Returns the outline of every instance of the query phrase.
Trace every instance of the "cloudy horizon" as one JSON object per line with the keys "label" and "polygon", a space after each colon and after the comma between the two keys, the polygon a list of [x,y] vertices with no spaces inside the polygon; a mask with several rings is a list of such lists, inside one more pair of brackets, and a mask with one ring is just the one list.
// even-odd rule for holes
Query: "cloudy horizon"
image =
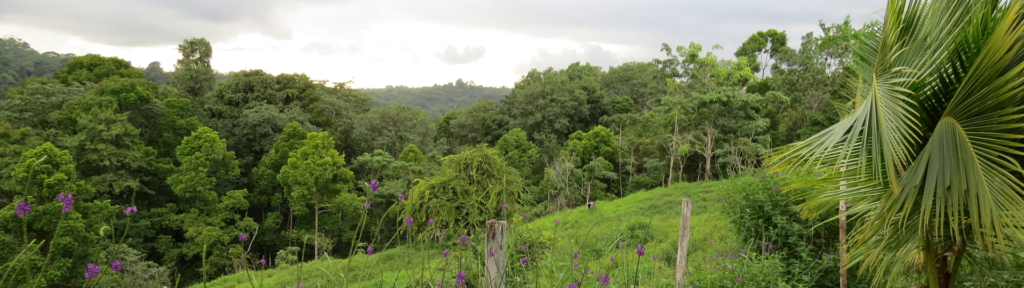
{"label": "cloudy horizon", "polygon": [[710,47],[717,43],[725,48],[715,53],[722,57],[732,57],[732,53],[751,33],[772,28],[787,31],[791,47],[799,45],[801,35],[818,31],[818,21],[837,23],[849,15],[856,25],[880,18],[885,1],[830,1],[792,0],[771,2],[747,0],[721,1],[676,1],[654,0],[632,1],[480,1],[460,0],[422,1],[400,0],[376,1],[266,0],[250,1],[148,0],[144,1],[112,0],[90,1],[44,0],[32,1],[0,0],[0,34],[24,39],[37,50],[82,55],[92,53],[123,58],[142,68],[152,61],[159,61],[169,71],[179,56],[175,46],[185,38],[205,37],[214,45],[213,67],[220,72],[259,69],[272,73],[306,73],[310,78],[335,82],[353,81],[352,87],[371,88],[398,85],[414,87],[448,83],[459,78],[487,86],[511,86],[531,69],[560,68],[577,61],[608,67],[631,61],[648,61],[665,55],[659,50],[662,42],[675,46],[694,42]]}

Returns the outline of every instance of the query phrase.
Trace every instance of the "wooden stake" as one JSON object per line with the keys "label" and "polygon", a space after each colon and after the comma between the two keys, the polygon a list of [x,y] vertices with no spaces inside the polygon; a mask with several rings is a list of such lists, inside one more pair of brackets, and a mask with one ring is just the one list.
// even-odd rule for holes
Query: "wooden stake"
{"label": "wooden stake", "polygon": [[683,288],[684,286],[687,267],[686,267],[688,251],[688,243],[690,232],[690,219],[692,207],[692,200],[683,198],[681,205],[681,218],[679,240],[678,247],[675,279],[677,280],[676,285],[677,288]]}
{"label": "wooden stake", "polygon": [[484,274],[486,283],[484,287],[497,288],[505,286],[505,276],[506,256],[505,252],[506,244],[506,234],[507,222],[492,219],[487,222],[485,253],[485,269]]}

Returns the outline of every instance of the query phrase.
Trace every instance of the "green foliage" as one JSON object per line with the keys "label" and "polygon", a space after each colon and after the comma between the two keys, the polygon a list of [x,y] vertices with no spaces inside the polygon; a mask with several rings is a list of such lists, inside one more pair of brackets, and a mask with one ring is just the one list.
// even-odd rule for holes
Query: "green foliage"
{"label": "green foliage", "polygon": [[[1024,245],[1024,185],[1016,174],[1023,170],[1015,159],[1024,153],[1019,140],[1023,123],[1020,86],[1024,83],[1024,64],[1019,60],[1024,50],[1018,40],[1024,29],[1019,23],[1022,1],[930,2],[890,1],[883,24],[854,45],[854,78],[848,92],[854,95],[854,107],[840,121],[814,136],[786,147],[772,159],[776,170],[798,170],[818,176],[796,179],[797,187],[808,187],[808,191],[799,195],[809,216],[834,211],[839,200],[847,200],[851,218],[864,220],[850,230],[850,264],[860,264],[861,270],[872,277],[873,285],[895,285],[889,275],[903,271],[920,271],[929,287],[951,287],[960,272],[980,268],[974,264]],[[946,41],[933,41],[936,34]]]}
{"label": "green foliage", "polygon": [[409,144],[411,145],[405,147],[402,152],[399,156],[398,160],[404,162],[414,164],[423,164],[427,160],[423,153],[413,144]]}
{"label": "green foliage", "polygon": [[616,67],[610,67],[607,73],[601,77],[601,87],[608,91],[608,95],[628,97],[630,103],[629,110],[619,113],[636,113],[643,114],[651,110],[656,105],[654,101],[666,95],[668,91],[666,79],[671,77],[666,71],[653,62],[628,62]]}
{"label": "green foliage", "polygon": [[0,121],[0,144],[0,162],[0,174],[0,203],[13,203],[14,196],[19,194],[16,187],[18,184],[14,182],[15,169],[16,165],[21,161],[21,155],[25,152],[38,146],[43,143],[42,138],[32,134],[29,128],[14,129],[10,124]]}
{"label": "green foliage", "polygon": [[436,175],[425,179],[415,186],[408,200],[404,205],[404,214],[420,220],[430,218],[435,220],[437,227],[452,229],[452,231],[467,231],[470,235],[479,230],[486,220],[499,217],[502,212],[501,205],[508,205],[511,209],[518,205],[524,185],[515,168],[506,165],[496,150],[481,145],[452,156],[445,157],[441,168]]}
{"label": "green foliage", "polygon": [[472,104],[482,99],[497,101],[509,93],[510,89],[506,87],[495,88],[476,85],[471,81],[467,83],[459,79],[452,83],[423,87],[389,86],[377,89],[362,89],[372,95],[372,105],[380,107],[396,104],[412,105],[424,111],[432,119],[437,119],[454,108],[463,107],[468,107]]}
{"label": "green foliage", "polygon": [[34,77],[52,78],[52,74],[69,60],[76,56],[73,54],[60,54],[53,52],[40,53],[32,48],[29,44],[18,38],[10,37],[2,37],[0,40],[0,95],[5,95],[10,89],[22,86],[27,79]]}
{"label": "green foliage", "polygon": [[[204,273],[216,275],[227,271],[233,264],[233,258],[241,256],[243,247],[237,241],[239,234],[249,234],[256,229],[257,225],[253,220],[238,213],[248,208],[248,202],[244,199],[248,192],[244,190],[235,190],[223,192],[218,188],[218,179],[230,179],[238,177],[239,169],[233,152],[227,151],[226,141],[220,138],[217,133],[207,127],[201,127],[185,138],[177,150],[176,158],[180,164],[167,180],[178,200],[164,208],[155,209],[154,213],[162,216],[162,226],[173,229],[175,237],[183,237],[187,242],[172,243],[172,235],[159,235],[156,248],[164,255],[163,262],[169,264],[174,264],[182,271],[197,271],[188,273],[192,277],[197,277],[196,273]],[[193,259],[205,255],[205,265],[196,265],[204,259]]]}
{"label": "green foliage", "polygon": [[392,105],[384,107],[374,107],[365,113],[355,116],[355,129],[352,134],[352,141],[363,144],[358,151],[369,152],[379,148],[391,155],[399,155],[406,146],[412,144],[427,151],[432,151],[435,130],[426,113],[411,106],[403,105]]}
{"label": "green foliage", "polygon": [[569,140],[564,145],[564,151],[577,158],[579,166],[584,166],[599,157],[616,160],[617,152],[616,136],[608,129],[602,126],[598,125],[588,132],[577,131],[569,136]]}
{"label": "green foliage", "polygon": [[149,64],[143,71],[144,77],[148,80],[158,85],[163,85],[167,83],[169,79],[169,73],[165,72],[161,66],[161,63],[158,61],[154,61]]}
{"label": "green foliage", "polygon": [[763,76],[770,64],[770,62],[780,55],[791,50],[787,45],[787,36],[785,31],[778,31],[774,29],[769,29],[766,31],[759,31],[748,38],[734,54],[738,58],[746,58],[747,62],[750,66],[751,72],[756,73],[761,72]]}
{"label": "green foliage", "polygon": [[519,171],[520,176],[525,180],[535,182],[537,181],[536,173],[534,173],[534,169],[537,165],[538,161],[538,150],[536,145],[528,141],[526,133],[518,128],[511,130],[498,141],[495,148],[501,155],[505,163]]}
{"label": "green foliage", "polygon": [[440,133],[440,128],[436,138],[438,142],[443,141],[455,148],[466,145],[486,144],[493,145],[501,136],[501,131],[505,131],[510,119],[507,116],[500,114],[500,104],[496,101],[485,99],[481,99],[468,107],[457,111],[450,111],[438,124],[443,123],[447,126],[444,134]]}
{"label": "green foliage", "polygon": [[61,84],[68,85],[72,83],[81,83],[86,82],[99,83],[108,78],[115,77],[134,79],[145,79],[141,70],[132,66],[130,62],[116,57],[106,57],[96,54],[86,54],[88,55],[76,57],[68,61],[64,67],[54,72],[54,76]]}
{"label": "green foliage", "polygon": [[319,259],[321,252],[330,249],[321,249],[321,239],[319,227],[319,216],[321,208],[321,203],[349,190],[354,181],[352,172],[344,167],[345,163],[344,156],[340,155],[334,148],[334,140],[325,132],[319,133],[309,133],[299,149],[291,153],[287,164],[280,169],[278,179],[284,187],[290,207],[298,214],[306,214],[312,204],[312,213],[314,217],[314,259]]}
{"label": "green foliage", "polygon": [[576,62],[563,70],[547,69],[543,71],[532,70],[518,82],[507,97],[502,100],[504,114],[511,118],[510,127],[523,129],[539,146],[554,145],[564,142],[571,132],[592,128],[601,117],[607,114],[607,93],[600,86],[601,68]]}
{"label": "green foliage", "polygon": [[46,130],[53,127],[49,120],[50,114],[61,109],[67,103],[75,99],[84,98],[86,92],[96,87],[91,84],[82,85],[78,84],[64,85],[51,83],[47,84],[27,83],[26,87],[18,91],[11,90],[5,100],[0,100],[0,120],[6,121],[16,128],[27,127],[39,130]]}
{"label": "green foliage", "polygon": [[194,99],[204,95],[212,90],[215,82],[214,71],[211,66],[210,61],[212,57],[212,45],[204,38],[192,38],[184,40],[178,47],[178,51],[183,56],[177,62],[175,66],[174,81],[179,90],[188,95]]}

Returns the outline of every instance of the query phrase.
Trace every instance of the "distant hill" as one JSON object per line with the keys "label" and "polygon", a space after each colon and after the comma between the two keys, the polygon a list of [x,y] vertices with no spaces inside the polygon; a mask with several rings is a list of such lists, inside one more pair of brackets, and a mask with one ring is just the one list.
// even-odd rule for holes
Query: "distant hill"
{"label": "distant hill", "polygon": [[428,87],[420,87],[412,88],[404,86],[388,86],[384,88],[363,89],[371,94],[373,99],[371,104],[375,106],[386,106],[392,104],[405,104],[415,106],[424,110],[432,119],[436,119],[443,115],[454,107],[464,108],[476,102],[478,98],[499,101],[512,90],[506,87],[487,87],[476,85],[471,81],[466,82],[459,78],[456,82],[443,85],[436,85]]}
{"label": "distant hill", "polygon": [[75,56],[74,54],[61,54],[53,52],[47,52],[41,53],[32,48],[29,44],[21,39],[12,37],[4,37],[0,39],[0,99],[2,99],[8,89],[21,86],[25,78],[33,77],[48,78],[52,77],[53,72],[62,67],[69,60]]}

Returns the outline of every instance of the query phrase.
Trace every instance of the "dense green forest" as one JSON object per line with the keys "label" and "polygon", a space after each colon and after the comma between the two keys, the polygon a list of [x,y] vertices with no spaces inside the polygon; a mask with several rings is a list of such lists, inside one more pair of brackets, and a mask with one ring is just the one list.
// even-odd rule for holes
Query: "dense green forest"
{"label": "dense green forest", "polygon": [[[392,87],[362,90],[297,74],[273,75],[258,69],[220,73],[212,69],[213,48],[205,38],[185,39],[178,47],[181,57],[167,73],[157,61],[142,69],[114,55],[38,53],[20,39],[5,38],[0,53],[0,86],[6,90],[0,109],[0,287],[159,287],[195,284],[256,267],[373,254],[373,247],[389,247],[434,238],[456,244],[456,235],[479,235],[487,219],[531,218],[685,182],[759,178],[739,200],[732,217],[739,241],[781,245],[774,259],[782,272],[809,277],[778,280],[777,286],[838,287],[838,267],[818,261],[839,256],[837,240],[815,240],[816,234],[786,228],[811,227],[836,216],[839,201],[851,200],[851,269],[863,272],[857,283],[928,283],[935,288],[979,279],[953,275],[1017,263],[1023,224],[1019,159],[1022,56],[1020,19],[1021,1],[984,1],[947,8],[948,3],[907,3],[893,0],[883,21],[856,27],[848,19],[793,38],[782,30],[753,31],[737,51],[725,51],[718,45],[661,45],[662,58],[605,67],[582,63],[531,70],[510,88],[489,88],[462,81],[422,88]],[[970,191],[1000,190],[999,194],[966,195],[982,204],[962,204],[964,198],[935,196],[936,173],[964,180]],[[973,173],[912,164],[923,156],[949,167],[983,167]],[[945,160],[941,153],[969,153],[968,143],[984,155]],[[912,219],[914,233],[900,232],[904,224],[872,219]],[[923,200],[906,191],[926,187],[932,196]],[[819,244],[812,256],[796,247]],[[935,35],[949,35],[952,41],[928,41]],[[972,255],[961,270],[959,252]],[[947,210],[921,212],[920,205]],[[892,253],[872,254],[875,245]],[[928,136],[953,139],[928,143]],[[892,270],[908,276],[885,278]],[[471,277],[469,287],[482,285]]]}
{"label": "dense green forest", "polygon": [[393,104],[402,104],[414,106],[426,112],[432,119],[436,119],[453,109],[468,107],[478,100],[483,99],[495,101],[499,101],[509,93],[510,89],[506,87],[495,88],[476,85],[472,81],[466,82],[459,79],[452,83],[427,87],[417,87],[395,86],[389,85],[384,88],[361,89],[370,93],[372,98],[371,106],[385,106]]}

